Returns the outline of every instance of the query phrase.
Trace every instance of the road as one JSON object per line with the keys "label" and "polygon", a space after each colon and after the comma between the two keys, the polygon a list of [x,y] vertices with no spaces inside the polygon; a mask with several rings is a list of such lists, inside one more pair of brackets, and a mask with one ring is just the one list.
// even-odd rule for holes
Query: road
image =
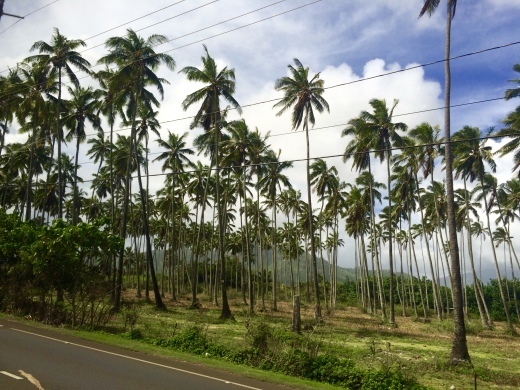
{"label": "road", "polygon": [[195,364],[145,354],[83,340],[70,336],[9,321],[0,318],[0,389],[11,390],[73,390],[77,389],[100,390],[104,389],[117,390],[148,389],[245,390],[265,389],[282,390],[288,387],[268,383],[247,378]]}

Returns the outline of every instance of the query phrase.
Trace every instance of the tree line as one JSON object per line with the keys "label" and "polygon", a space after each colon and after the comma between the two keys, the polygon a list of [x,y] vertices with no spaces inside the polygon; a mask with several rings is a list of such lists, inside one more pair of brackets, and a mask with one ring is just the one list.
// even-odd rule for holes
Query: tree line
{"label": "tree line", "polygon": [[[105,44],[108,53],[97,62],[107,67],[96,73],[76,49],[86,45],[83,41],[68,39],[55,29],[50,42],[38,41],[31,48],[34,53],[0,78],[0,194],[2,207],[40,225],[54,227],[56,223],[70,223],[70,228],[96,225],[98,218],[107,217],[111,221],[98,231],[123,238],[116,249],[94,258],[78,254],[86,265],[101,266],[114,309],[119,310],[124,286],[135,279],[138,295],[143,288],[148,299],[151,287],[157,307],[165,309],[163,298],[191,291],[192,307],[197,307],[200,288],[222,309],[222,318],[232,318],[227,295],[229,281],[227,263],[232,258],[239,259],[240,295],[250,312],[266,309],[266,296],[276,311],[282,270],[289,275],[291,296],[298,295],[303,285],[314,302],[316,322],[322,321],[322,304],[327,310],[335,308],[338,294],[337,271],[339,247],[344,245],[343,228],[354,241],[359,301],[367,310],[394,324],[396,293],[404,313],[407,301],[417,317],[429,318],[431,308],[440,320],[452,309],[463,312],[468,299],[466,289],[458,289],[454,281],[460,280],[459,253],[472,274],[474,297],[483,326],[492,328],[493,322],[477,270],[474,242],[490,237],[499,293],[508,329],[514,330],[509,308],[511,299],[517,309],[515,266],[520,267],[509,230],[519,209],[519,178],[497,184],[495,159],[484,131],[467,125],[452,135],[445,123],[446,137],[442,138],[438,127],[423,123],[410,130],[405,123],[394,121],[393,112],[398,102],[372,98],[369,109],[350,119],[341,136],[346,136],[344,157],[360,175],[349,184],[323,159],[311,159],[308,131],[315,123],[315,114],[328,111],[323,79],[296,59],[288,67],[290,75],[278,78],[274,87],[284,95],[274,106],[277,116],[290,111],[293,130],[302,128],[306,135],[306,200],[286,176],[293,163],[280,160],[280,152],[270,148],[269,135],[249,128],[245,120],[227,121],[228,108],[242,112],[234,96],[236,85],[234,68],[219,68],[205,45],[200,67],[188,66],[178,72],[204,86],[185,96],[182,109],[198,108],[189,128],[203,130],[191,146],[186,143],[187,133],[161,134],[158,110],[168,81],[156,75],[160,65],[175,70],[175,59],[152,48],[167,39],[159,34],[144,38],[129,29],[124,37],[109,38]],[[518,129],[520,106],[503,120],[504,127],[495,134],[512,139],[498,151],[501,156],[515,151],[515,171],[520,163]],[[153,196],[149,190],[150,141],[164,149],[154,160],[162,163],[165,185]],[[78,159],[89,125],[98,135],[88,140],[87,154],[98,166],[92,180],[81,179]],[[434,180],[434,167],[440,160],[464,186],[450,191],[451,182]],[[14,125],[19,133],[27,133],[27,142],[5,144],[5,136]],[[376,159],[386,166],[386,183],[377,183],[371,168]],[[90,74],[98,86],[81,86],[75,71]],[[504,260],[510,271],[503,274],[495,245],[507,248]],[[67,289],[60,283],[51,287],[60,302]],[[61,153],[64,142],[75,144],[74,157]],[[161,271],[156,269],[154,258],[160,250],[165,254]],[[117,124],[130,129],[130,136],[114,135]],[[422,14],[434,12],[438,4],[426,1]],[[506,100],[520,95],[518,86],[505,92]],[[390,276],[384,279],[382,262],[387,258]],[[192,159],[196,152],[207,157],[209,164]],[[443,288],[441,280],[450,278],[452,289]],[[448,1],[449,15],[454,16],[454,1]],[[71,82],[64,99],[64,78]],[[301,267],[305,267],[305,282],[300,281]],[[328,267],[329,284],[318,274],[325,275]],[[200,267],[206,267],[200,279]]]}

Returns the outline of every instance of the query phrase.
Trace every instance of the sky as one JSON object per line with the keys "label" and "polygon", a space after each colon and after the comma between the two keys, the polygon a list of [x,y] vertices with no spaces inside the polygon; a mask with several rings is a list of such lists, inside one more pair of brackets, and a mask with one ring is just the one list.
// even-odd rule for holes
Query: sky
{"label": "sky", "polygon": [[[202,130],[189,130],[190,118],[195,110],[182,111],[181,100],[200,87],[177,72],[186,66],[200,66],[204,43],[220,67],[235,68],[237,84],[235,98],[243,107],[242,117],[251,129],[257,128],[263,133],[270,132],[271,148],[281,151],[280,160],[302,160],[306,155],[304,132],[291,132],[290,113],[277,117],[272,100],[282,97],[273,87],[277,78],[289,75],[287,65],[297,58],[315,74],[319,72],[327,87],[324,96],[330,106],[330,113],[317,114],[315,129],[310,132],[311,158],[327,157],[327,163],[338,167],[342,180],[352,183],[357,174],[340,157],[349,139],[340,136],[347,122],[369,107],[368,102],[374,98],[399,101],[394,113],[395,118],[412,128],[425,121],[443,127],[443,111],[433,110],[443,106],[444,71],[442,63],[419,67],[444,58],[445,0],[432,17],[418,18],[423,0],[390,1],[386,0],[284,0],[214,0],[157,0],[148,2],[133,0],[5,0],[4,12],[28,17],[20,21],[4,15],[0,21],[0,71],[4,71],[31,54],[29,48],[38,40],[49,42],[55,27],[69,39],[83,39],[88,45],[83,55],[93,65],[106,53],[104,42],[110,37],[123,35],[129,27],[145,38],[152,34],[164,34],[170,41],[154,49],[159,52],[168,52],[177,63],[173,72],[163,67],[158,74],[169,81],[159,112],[163,138],[169,131],[180,133],[189,132],[188,143]],[[459,0],[452,28],[452,58],[520,41],[520,0],[480,0],[471,2]],[[513,65],[520,62],[518,44],[452,60],[452,105],[502,97],[510,79],[519,77],[512,70]],[[456,131],[466,124],[484,130],[492,126],[500,127],[500,121],[520,103],[515,101],[496,100],[452,109],[452,130]],[[305,193],[305,162],[299,161],[287,173],[295,187]],[[497,158],[499,184],[511,178],[512,157]],[[82,152],[80,176],[87,181],[97,169]],[[345,237],[348,244],[340,255],[340,265],[353,267],[352,243]],[[13,126],[6,142],[19,142],[26,139]],[[151,181],[151,193],[161,188],[165,178],[159,177]],[[377,181],[386,182],[386,168],[373,171]],[[82,85],[96,85],[87,75],[78,74]],[[402,72],[369,80],[364,79],[398,70]],[[491,259],[489,249],[484,249],[483,256],[486,265]],[[152,155],[161,151],[153,140],[150,145]],[[153,163],[150,173],[160,173],[160,165]],[[71,143],[64,151],[73,155],[75,146]],[[444,173],[438,168],[434,176],[441,181]],[[239,119],[238,113],[232,112],[228,119]],[[501,145],[492,141],[493,149]],[[412,112],[431,110],[417,115]]]}

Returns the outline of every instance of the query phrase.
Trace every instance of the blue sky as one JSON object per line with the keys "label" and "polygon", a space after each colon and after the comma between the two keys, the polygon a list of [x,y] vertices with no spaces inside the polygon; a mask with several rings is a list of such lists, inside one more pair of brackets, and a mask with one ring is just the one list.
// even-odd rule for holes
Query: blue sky
{"label": "blue sky", "polygon": [[[183,112],[179,104],[187,94],[197,88],[176,72],[187,65],[199,66],[203,41],[220,66],[235,67],[237,78],[236,99],[243,105],[281,97],[274,90],[274,80],[287,74],[287,66],[295,56],[314,73],[320,72],[326,87],[415,65],[440,60],[444,57],[445,0],[432,18],[418,18],[422,0],[323,0],[294,11],[289,11],[314,0],[287,0],[265,9],[160,46],[157,51],[169,50],[178,64],[175,72],[161,70],[160,75],[170,81],[160,111],[160,119],[166,121],[190,116],[194,111]],[[135,0],[60,0],[26,18],[0,34],[0,71],[13,66],[30,54],[29,49],[36,40],[49,41],[55,26],[67,37],[84,39],[174,3],[170,0],[141,1]],[[439,64],[390,76],[327,90],[324,96],[331,106],[331,113],[318,116],[316,127],[339,125],[358,115],[361,110],[368,109],[368,101],[373,98],[400,99],[396,114],[441,107],[444,81],[443,65]],[[520,0],[492,0],[460,1],[452,30],[452,56],[459,55],[513,42],[520,41]],[[101,44],[110,36],[121,35],[130,27],[136,30],[175,16],[187,13],[139,32],[144,36],[155,33],[174,38],[276,2],[269,0],[186,0],[143,19],[88,40],[88,47]],[[501,97],[508,86],[507,80],[516,77],[511,67],[520,61],[520,45],[452,61],[452,104]],[[520,102],[497,101],[452,110],[453,132],[465,125],[483,128],[500,125],[500,120]],[[272,134],[290,133],[290,115],[276,117],[271,103],[243,109],[243,117],[250,126]],[[313,132],[311,136],[311,157],[319,157],[342,153],[348,140],[340,137],[342,126]],[[270,138],[273,149],[282,151],[281,159],[299,159],[305,157],[304,137],[301,132]],[[25,15],[53,1],[52,0],[5,0],[4,12]],[[442,110],[423,114],[398,117],[412,127],[424,121],[442,126]],[[297,188],[304,189],[304,163],[295,163],[295,167],[288,173]],[[330,158],[329,164],[337,165],[344,180],[351,182],[356,175],[337,158]],[[163,131],[188,132],[189,120],[164,123]],[[510,178],[511,157],[498,160],[500,182]],[[291,12],[212,39],[207,38],[285,11]],[[84,56],[93,64],[106,52],[102,46],[85,52]],[[94,164],[83,164],[81,176],[86,179],[95,171]],[[0,22],[0,33],[16,21],[5,15]],[[24,137],[12,131],[7,142],[22,141]],[[163,180],[152,181],[152,191],[160,188]],[[385,181],[384,170],[376,173],[378,181]],[[159,172],[159,165],[153,165],[150,172]],[[439,169],[435,176],[440,180],[443,174]],[[159,149],[151,142],[151,153]],[[66,150],[73,154],[73,144]],[[81,156],[80,161],[88,161],[87,156]],[[190,138],[199,133],[191,131]],[[81,82],[91,83],[88,78]]]}

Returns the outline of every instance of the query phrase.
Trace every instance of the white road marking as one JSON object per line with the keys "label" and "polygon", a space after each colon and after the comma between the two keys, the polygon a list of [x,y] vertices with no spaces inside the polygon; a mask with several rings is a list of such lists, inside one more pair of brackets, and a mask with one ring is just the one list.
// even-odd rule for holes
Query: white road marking
{"label": "white road marking", "polygon": [[18,376],[5,371],[0,371],[0,373],[10,377],[18,380],[22,380],[23,378]]}
{"label": "white road marking", "polygon": [[40,390],[44,390],[39,381],[30,374],[26,373],[22,370],[19,370],[19,373],[23,376],[31,383],[36,386],[37,389]]}
{"label": "white road marking", "polygon": [[204,378],[221,382],[228,384],[231,384],[236,386],[253,390],[262,390],[262,389],[238,383],[229,381],[222,379],[198,373],[186,370],[165,365],[137,358],[103,350],[75,343],[69,342],[46,336],[14,328],[10,328],[15,331],[16,331],[59,342],[83,348],[107,354],[124,358],[160,367]]}

